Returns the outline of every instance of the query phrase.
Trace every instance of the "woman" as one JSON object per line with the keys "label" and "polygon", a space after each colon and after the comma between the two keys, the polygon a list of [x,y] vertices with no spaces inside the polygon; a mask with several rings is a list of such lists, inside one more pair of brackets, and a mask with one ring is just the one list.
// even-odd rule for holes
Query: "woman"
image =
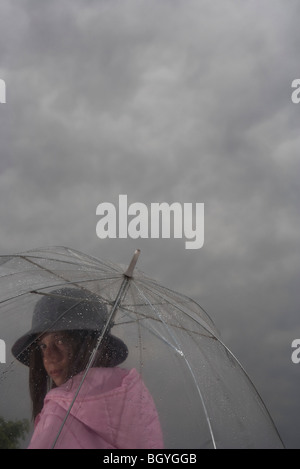
{"label": "woman", "polygon": [[107,309],[97,296],[84,290],[71,288],[64,288],[43,296],[38,302],[34,310],[31,330],[17,341],[11,350],[17,359],[29,367],[30,373],[30,393],[32,398],[35,427],[29,448],[104,448],[108,449],[145,448],[163,448],[163,440],[158,416],[153,400],[136,370],[126,370],[118,366],[127,358],[128,352],[126,345],[118,338],[107,332],[98,349],[91,367],[82,381],[89,360],[108,318]]}

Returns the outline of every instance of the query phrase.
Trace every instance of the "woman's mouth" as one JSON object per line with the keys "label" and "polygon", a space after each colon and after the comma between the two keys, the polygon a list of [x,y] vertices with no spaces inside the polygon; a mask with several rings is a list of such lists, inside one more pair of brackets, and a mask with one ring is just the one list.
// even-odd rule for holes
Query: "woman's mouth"
{"label": "woman's mouth", "polygon": [[54,382],[56,386],[59,386],[63,384],[67,379],[65,375],[65,370],[63,369],[53,369],[48,373]]}
{"label": "woman's mouth", "polygon": [[61,376],[61,375],[63,372],[63,370],[61,369],[57,369],[50,371],[49,374],[52,378],[55,378]]}

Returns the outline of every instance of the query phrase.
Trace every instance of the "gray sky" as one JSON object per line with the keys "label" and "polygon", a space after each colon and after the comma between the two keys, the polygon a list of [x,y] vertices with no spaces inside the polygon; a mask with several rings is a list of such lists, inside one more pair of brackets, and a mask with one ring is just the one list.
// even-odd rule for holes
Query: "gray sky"
{"label": "gray sky", "polygon": [[[240,360],[254,381],[272,415],[287,446],[300,448],[299,366],[291,362],[291,340],[300,337],[299,312],[299,195],[299,107],[291,101],[292,81],[299,77],[299,2],[271,0],[246,2],[235,0],[128,0],[16,1],[2,0],[0,7],[0,77],[6,81],[7,103],[0,105],[0,231],[0,253],[4,254],[49,245],[65,245],[113,262],[127,263],[138,246],[142,251],[138,267],[165,285],[195,298],[214,319],[226,343]],[[205,244],[200,250],[185,250],[184,240],[144,239],[110,239],[102,241],[96,236],[96,207],[103,202],[118,203],[118,194],[127,194],[129,202],[205,203]]]}

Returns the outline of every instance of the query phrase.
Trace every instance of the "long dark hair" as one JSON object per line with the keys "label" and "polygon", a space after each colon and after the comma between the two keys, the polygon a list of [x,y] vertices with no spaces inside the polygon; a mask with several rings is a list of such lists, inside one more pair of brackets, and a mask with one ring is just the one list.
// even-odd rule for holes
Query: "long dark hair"
{"label": "long dark hair", "polygon": [[[29,364],[29,386],[32,403],[32,416],[34,420],[41,411],[43,407],[45,397],[48,391],[56,387],[55,383],[50,381],[43,364],[42,354],[37,342],[31,349]],[[72,348],[72,361],[70,365],[69,379],[85,369],[89,361],[91,354],[95,347],[99,336],[99,332],[83,330],[78,331],[62,331],[69,337]],[[111,362],[111,358],[107,341],[108,339],[104,338],[98,350],[94,361],[92,365],[98,367],[109,367]]]}

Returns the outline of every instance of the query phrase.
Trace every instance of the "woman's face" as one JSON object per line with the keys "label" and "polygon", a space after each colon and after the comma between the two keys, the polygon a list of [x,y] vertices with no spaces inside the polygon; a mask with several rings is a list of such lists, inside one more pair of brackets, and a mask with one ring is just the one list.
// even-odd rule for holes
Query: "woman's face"
{"label": "woman's face", "polygon": [[46,372],[53,380],[56,386],[59,386],[66,382],[70,377],[70,371],[73,358],[73,348],[71,339],[65,332],[55,332],[51,333],[47,333],[42,336],[39,341],[39,345],[42,355],[43,362]]}

